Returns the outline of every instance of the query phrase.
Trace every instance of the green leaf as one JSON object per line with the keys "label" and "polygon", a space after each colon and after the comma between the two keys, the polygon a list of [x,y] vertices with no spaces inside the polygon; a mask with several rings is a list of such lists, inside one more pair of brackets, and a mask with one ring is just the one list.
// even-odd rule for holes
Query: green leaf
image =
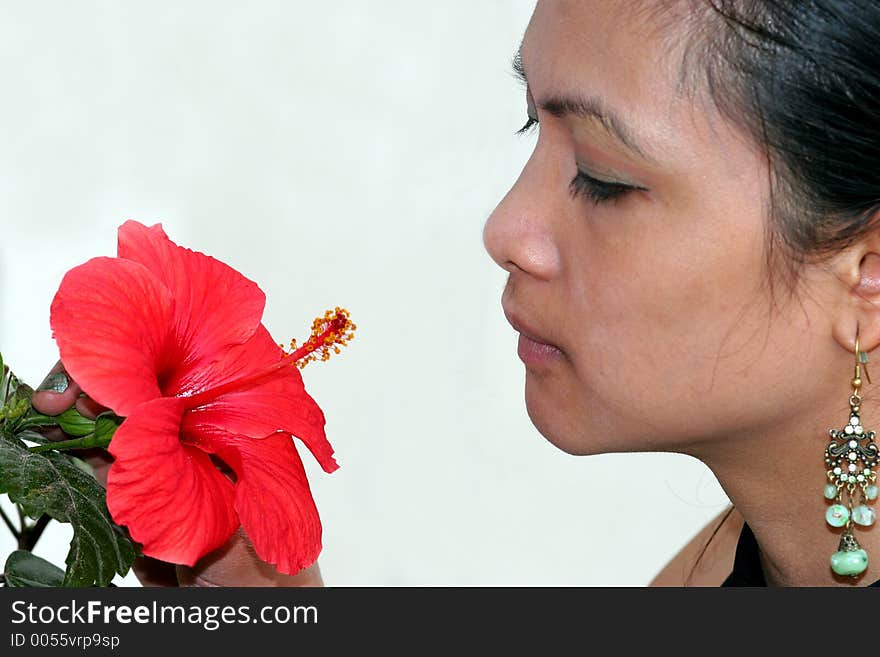
{"label": "green leaf", "polygon": [[60,414],[56,416],[56,420],[61,429],[70,436],[79,437],[85,436],[91,434],[95,429],[95,421],[85,417],[78,412],[75,407],[71,407]]}
{"label": "green leaf", "polygon": [[126,575],[136,555],[132,544],[112,521],[107,510],[105,491],[95,480],[71,462],[67,456],[57,452],[31,453],[22,442],[15,439],[0,440],[0,493],[8,493],[11,500],[21,505],[26,514],[35,519],[44,513],[61,522],[71,523],[74,533],[66,560],[67,568],[63,582],[64,586],[106,586],[116,574]]}
{"label": "green leaf", "polygon": [[14,434],[36,427],[42,427],[57,426],[57,416],[48,416],[41,414],[31,407],[27,413],[14,424]]}
{"label": "green leaf", "polygon": [[0,360],[0,426],[4,435],[9,436],[13,435],[15,430],[22,422],[22,417],[31,412],[30,401],[34,389],[24,383]]}
{"label": "green leaf", "polygon": [[12,379],[14,386],[10,399],[13,400],[21,405],[26,401],[29,409],[30,400],[34,391],[31,387],[20,380],[13,375]]}
{"label": "green leaf", "polygon": [[51,441],[43,435],[35,431],[29,430],[16,432],[15,437],[21,440],[38,444],[45,444]]}
{"label": "green leaf", "polygon": [[16,550],[10,554],[6,562],[4,570],[7,586],[12,587],[58,587],[62,586],[65,574],[63,570],[51,563],[25,550]]}
{"label": "green leaf", "polygon": [[89,476],[94,477],[94,468],[87,462],[81,459],[70,454],[66,454],[67,457],[71,462],[74,466],[78,468]]}
{"label": "green leaf", "polygon": [[12,406],[23,400],[29,401],[33,393],[33,389],[22,381],[10,370],[6,369],[4,373],[4,379],[2,389],[4,396],[2,399],[7,405]]}
{"label": "green leaf", "polygon": [[116,430],[124,419],[109,411],[102,413],[96,418],[94,430],[96,441],[102,444],[109,444]]}

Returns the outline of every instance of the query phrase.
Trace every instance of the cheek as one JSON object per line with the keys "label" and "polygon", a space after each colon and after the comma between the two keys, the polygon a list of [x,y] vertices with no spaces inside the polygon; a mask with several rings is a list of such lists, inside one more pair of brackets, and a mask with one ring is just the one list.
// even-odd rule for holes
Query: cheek
{"label": "cheek", "polygon": [[740,231],[734,235],[723,229],[729,222],[710,222],[704,213],[700,230],[671,230],[676,223],[667,217],[652,218],[654,224],[667,227],[656,235],[630,233],[635,221],[607,227],[607,236],[594,226],[581,253],[568,252],[565,287],[570,293],[564,334],[574,337],[569,349],[579,399],[576,406],[591,414],[591,425],[598,429],[588,439],[600,440],[599,431],[627,435],[627,449],[652,449],[662,441],[682,440],[686,434],[711,428],[692,422],[697,409],[705,409],[711,396],[729,394],[723,384],[732,364],[728,358],[719,373],[719,356],[730,351],[736,352],[734,370],[754,353],[741,347],[757,334],[766,315],[746,312],[751,305],[760,310],[767,302],[755,296],[763,264],[760,231]]}

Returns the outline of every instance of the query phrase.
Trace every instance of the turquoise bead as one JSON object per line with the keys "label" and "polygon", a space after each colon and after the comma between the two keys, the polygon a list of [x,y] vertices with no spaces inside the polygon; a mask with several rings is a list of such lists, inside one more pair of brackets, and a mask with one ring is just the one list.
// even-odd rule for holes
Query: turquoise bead
{"label": "turquoise bead", "polygon": [[869,500],[873,500],[877,499],[878,495],[878,487],[872,484],[865,487],[865,497]]}
{"label": "turquoise bead", "polygon": [[837,487],[833,484],[829,484],[831,483],[825,485],[824,491],[824,495],[826,499],[834,499],[837,495]]}
{"label": "turquoise bead", "polygon": [[867,567],[868,561],[867,553],[863,548],[851,551],[838,551],[831,555],[831,567],[834,572],[839,575],[855,576],[865,571]]}
{"label": "turquoise bead", "polygon": [[852,517],[854,522],[863,526],[870,526],[875,522],[876,516],[874,509],[865,505],[858,505],[853,510]]}
{"label": "turquoise bead", "polygon": [[826,519],[829,524],[834,527],[843,527],[849,519],[849,511],[846,506],[839,504],[834,504],[829,507],[826,512]]}

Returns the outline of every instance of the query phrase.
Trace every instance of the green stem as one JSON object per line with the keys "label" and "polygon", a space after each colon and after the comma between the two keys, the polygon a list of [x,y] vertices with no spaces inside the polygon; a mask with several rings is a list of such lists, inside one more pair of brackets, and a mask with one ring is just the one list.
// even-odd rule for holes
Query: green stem
{"label": "green stem", "polygon": [[19,536],[19,531],[15,527],[11,521],[0,506],[0,516],[15,538],[17,540]]}
{"label": "green stem", "polygon": [[58,423],[58,417],[42,415],[36,414],[38,415],[31,415],[26,417],[17,425],[16,430],[19,431],[36,427],[47,426],[56,426]]}
{"label": "green stem", "polygon": [[98,447],[105,448],[110,444],[110,439],[105,437],[98,438],[94,433],[80,438],[62,441],[51,442],[30,447],[29,451],[33,453],[38,453],[51,450],[85,449]]}
{"label": "green stem", "polygon": [[44,514],[37,521],[33,526],[27,528],[18,539],[18,547],[23,550],[32,551],[41,535],[51,520],[50,515]]}

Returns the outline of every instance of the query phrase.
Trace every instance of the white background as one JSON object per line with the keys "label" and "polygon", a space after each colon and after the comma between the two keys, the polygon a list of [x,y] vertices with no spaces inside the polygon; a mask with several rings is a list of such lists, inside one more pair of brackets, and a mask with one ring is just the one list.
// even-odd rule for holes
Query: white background
{"label": "white background", "polygon": [[[327,476],[302,449],[324,525],[324,549],[320,561],[326,585],[644,585],[697,530],[728,503],[709,469],[688,456],[661,454],[623,454],[575,458],[553,448],[530,424],[523,405],[523,368],[516,356],[516,336],[501,314],[500,295],[506,277],[482,250],[481,225],[524,165],[535,138],[512,135],[526,119],[523,91],[508,72],[535,1],[252,2],[5,2],[0,9],[0,351],[14,370],[35,386],[58,357],[49,329],[49,304],[65,270],[92,257],[115,254],[115,228],[126,219],[163,223],[171,239],[224,260],[258,283],[268,296],[265,323],[279,343],[306,335],[312,318],[335,304],[348,307],[359,327],[356,340],[339,357],[304,369],[305,384],[327,414],[327,432],[342,468]],[[70,531],[54,523],[35,552],[63,565]],[[0,533],[0,561],[14,548],[10,535]]]}

